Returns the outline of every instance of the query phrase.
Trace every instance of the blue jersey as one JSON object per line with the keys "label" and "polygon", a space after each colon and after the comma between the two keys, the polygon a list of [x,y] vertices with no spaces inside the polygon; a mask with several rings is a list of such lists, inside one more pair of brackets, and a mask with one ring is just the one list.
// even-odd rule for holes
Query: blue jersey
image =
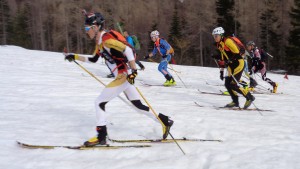
{"label": "blue jersey", "polygon": [[165,40],[161,38],[159,38],[154,44],[154,48],[152,52],[153,56],[154,54],[155,56],[158,51],[162,56],[165,55],[166,55],[167,51],[171,49],[171,47],[169,43]]}

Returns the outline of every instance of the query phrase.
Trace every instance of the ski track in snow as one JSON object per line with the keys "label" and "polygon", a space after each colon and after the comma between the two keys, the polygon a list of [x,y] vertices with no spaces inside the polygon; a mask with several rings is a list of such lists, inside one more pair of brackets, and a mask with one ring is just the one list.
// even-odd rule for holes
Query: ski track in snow
{"label": "ski track in snow", "polygon": [[[157,113],[161,112],[171,116],[175,122],[171,130],[172,135],[177,138],[222,139],[224,142],[178,142],[186,153],[185,157],[175,143],[161,144],[154,144],[149,148],[138,148],[111,150],[73,150],[58,148],[51,150],[21,148],[16,144],[16,140],[31,144],[50,145],[78,145],[95,135],[95,118],[94,101],[104,87],[75,64],[64,61],[63,53],[29,50],[15,46],[0,46],[0,75],[1,79],[0,88],[0,143],[2,147],[0,154],[0,169],[34,169],[38,168],[49,169],[92,169],[96,168],[125,169],[137,168],[142,169],[154,168],[159,169],[222,169],[298,169],[300,165],[299,159],[300,153],[299,85],[300,80],[299,76],[289,76],[289,80],[285,80],[283,75],[267,73],[267,77],[279,83],[278,92],[284,93],[279,95],[261,94],[256,94],[255,104],[258,108],[272,110],[272,112],[262,112],[263,116],[256,111],[241,111],[217,110],[212,107],[223,106],[230,102],[230,97],[198,93],[198,90],[216,93],[225,89],[219,79],[219,70],[215,68],[173,65],[174,69],[180,71],[179,75],[188,88],[184,87],[175,73],[171,71],[179,87],[143,86],[140,82],[146,82],[152,84],[162,84],[166,79],[158,72],[156,63],[142,62],[146,67],[145,71],[139,71],[136,81],[137,86]],[[137,113],[133,108],[116,97],[106,107],[109,122],[108,127],[109,136],[114,139],[130,139],[161,138],[161,126],[142,114]],[[102,61],[96,64],[80,63],[105,83],[109,83],[112,79],[104,78],[109,72],[106,66]],[[257,82],[267,88],[271,87],[258,78]],[[240,103],[242,107],[246,99],[240,97]],[[202,107],[196,106],[194,102],[199,103]],[[111,143],[117,145],[122,143]]]}

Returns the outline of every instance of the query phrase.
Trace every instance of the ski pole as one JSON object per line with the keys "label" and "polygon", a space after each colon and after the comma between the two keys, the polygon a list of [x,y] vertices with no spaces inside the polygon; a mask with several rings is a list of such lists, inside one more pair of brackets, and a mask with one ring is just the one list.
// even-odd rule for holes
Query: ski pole
{"label": "ski pole", "polygon": [[[262,111],[259,111],[259,109],[252,101],[252,103],[256,109],[260,114],[262,116],[264,115],[260,112]],[[232,75],[231,74],[232,77],[239,87],[241,87],[239,83],[237,82],[236,78]]]}
{"label": "ski pole", "polygon": [[267,52],[265,53],[273,59],[275,57],[273,56]]}
{"label": "ski pole", "polygon": [[[186,88],[188,87],[186,85],[177,73],[179,71],[174,70],[172,66],[170,64],[171,68],[168,67],[168,69],[175,71],[174,72],[183,84],[185,87]],[[148,60],[150,60],[151,62],[158,63],[153,60],[149,58]]]}
{"label": "ski pole", "polygon": [[[148,102],[144,96],[142,94],[138,88],[136,87],[137,90],[141,96],[147,104],[154,114],[159,121],[162,125],[165,129],[166,127],[159,118],[157,114],[152,107]],[[74,59],[74,63],[76,63],[79,67],[85,71],[95,79],[99,82],[105,86],[106,86],[105,84],[94,75],[85,68],[80,64],[76,61]],[[174,141],[183,153],[185,156],[185,152],[183,150],[174,138],[170,132],[168,132]],[[129,103],[121,97],[119,96],[118,96],[120,99],[129,105]]]}
{"label": "ski pole", "polygon": [[[96,80],[102,84],[102,85],[106,86],[106,84],[105,84],[93,74],[89,71],[76,61],[74,59],[74,63],[75,63],[82,69],[86,72]],[[120,96],[117,97],[120,99],[125,103],[130,106],[133,106],[129,103],[128,103],[125,99]]]}
{"label": "ski pole", "polygon": [[[271,89],[266,87],[259,84],[257,84],[266,90],[272,92],[272,90]],[[264,80],[261,76],[257,74],[254,75],[256,75],[260,78],[263,79],[263,81],[267,83],[268,83],[268,82]]]}
{"label": "ski pole", "polygon": [[[153,113],[159,121],[164,128],[166,128],[166,127],[162,121],[160,119],[157,114],[149,103],[139,89],[136,87],[136,89],[140,95],[146,103],[150,109],[151,109]],[[185,153],[181,147],[178,143],[174,138],[170,132],[169,130],[168,132],[169,134],[173,140],[177,145],[184,155],[185,155]]]}
{"label": "ski pole", "polygon": [[[171,71],[175,71],[174,72],[180,80],[185,87],[186,88],[187,88],[186,84],[185,84],[178,74],[177,72],[179,71],[174,70],[172,66],[170,64],[171,68],[168,67],[168,69],[173,70]],[[158,62],[156,62],[151,59],[148,59],[152,62],[156,63]]]}
{"label": "ski pole", "polygon": [[95,79],[103,85],[106,86],[106,84],[105,84],[100,80],[93,74],[90,72],[80,64],[76,61],[74,59],[74,63],[75,63],[82,69]]}
{"label": "ski pole", "polygon": [[[183,84],[185,87],[186,88],[188,87],[186,85],[177,73],[177,71],[174,71],[174,72]],[[173,68],[171,65],[170,66]]]}

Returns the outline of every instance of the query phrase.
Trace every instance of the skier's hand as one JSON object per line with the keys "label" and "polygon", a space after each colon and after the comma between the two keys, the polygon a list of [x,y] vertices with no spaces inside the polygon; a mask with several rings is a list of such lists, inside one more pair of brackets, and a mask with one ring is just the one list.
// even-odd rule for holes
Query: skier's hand
{"label": "skier's hand", "polygon": [[225,61],[221,60],[220,60],[217,62],[220,68],[225,68],[226,66],[225,65]]}
{"label": "skier's hand", "polygon": [[130,84],[134,84],[135,80],[134,82],[136,75],[137,77],[137,70],[132,70],[132,73],[128,75],[127,76],[127,80]]}
{"label": "skier's hand", "polygon": [[78,55],[76,54],[75,54],[69,54],[65,56],[65,60],[68,60],[70,62],[74,61],[76,57],[76,55],[77,55],[78,58]]}
{"label": "skier's hand", "polygon": [[224,71],[220,71],[220,78],[223,82],[224,78]]}

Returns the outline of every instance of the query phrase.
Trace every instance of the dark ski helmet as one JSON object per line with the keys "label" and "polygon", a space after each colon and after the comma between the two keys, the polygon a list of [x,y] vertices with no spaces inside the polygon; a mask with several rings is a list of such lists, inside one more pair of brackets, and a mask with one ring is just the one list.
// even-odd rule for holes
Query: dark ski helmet
{"label": "dark ski helmet", "polygon": [[86,17],[85,21],[85,25],[95,25],[100,26],[100,29],[103,29],[105,20],[103,16],[99,13],[89,13],[91,14],[87,14]]}

